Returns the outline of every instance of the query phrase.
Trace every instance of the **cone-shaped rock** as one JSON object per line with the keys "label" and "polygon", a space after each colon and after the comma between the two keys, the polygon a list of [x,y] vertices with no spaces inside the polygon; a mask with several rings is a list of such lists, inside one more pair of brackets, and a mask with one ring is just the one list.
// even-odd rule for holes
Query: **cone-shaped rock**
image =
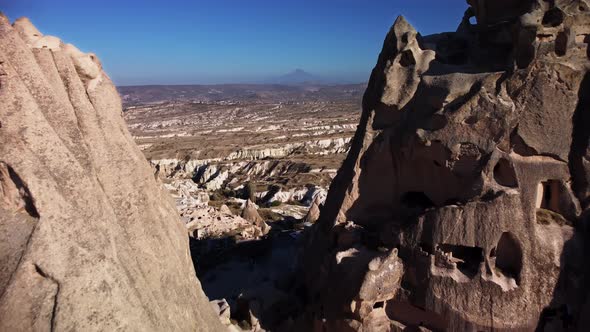
{"label": "cone-shaped rock", "polygon": [[253,223],[261,229],[262,233],[261,235],[267,234],[269,230],[269,226],[265,222],[258,212],[258,211],[254,203],[249,199],[245,203],[244,209],[242,210],[241,217]]}
{"label": "cone-shaped rock", "polygon": [[0,15],[0,331],[98,331],[132,330],[143,331],[219,331],[223,329],[201,288],[191,261],[186,233],[171,199],[155,180],[150,167],[128,132],[122,117],[121,103],[114,86],[93,54],[86,54],[54,37],[44,36],[26,19],[19,19],[12,27],[6,17]]}

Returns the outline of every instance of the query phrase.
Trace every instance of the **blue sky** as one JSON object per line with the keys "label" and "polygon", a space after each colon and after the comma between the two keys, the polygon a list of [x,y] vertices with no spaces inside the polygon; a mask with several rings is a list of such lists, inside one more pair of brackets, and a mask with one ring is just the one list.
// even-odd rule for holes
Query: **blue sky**
{"label": "blue sky", "polygon": [[281,75],[299,68],[323,77],[345,81],[366,81],[375,63],[386,33],[398,15],[402,14],[424,35],[438,32],[455,30],[467,6],[465,0],[197,0],[190,1],[172,0],[116,0],[0,0],[0,9],[12,20],[22,16],[28,16],[43,34],[57,36],[85,51],[96,53],[111,77],[118,85],[151,84],[204,84],[254,82]]}

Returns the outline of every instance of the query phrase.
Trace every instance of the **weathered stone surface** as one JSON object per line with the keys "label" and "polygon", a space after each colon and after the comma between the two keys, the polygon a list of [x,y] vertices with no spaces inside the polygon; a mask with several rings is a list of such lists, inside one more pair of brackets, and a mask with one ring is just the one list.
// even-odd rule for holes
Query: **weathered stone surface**
{"label": "weathered stone surface", "polygon": [[265,222],[258,212],[257,208],[253,202],[249,199],[248,199],[241,214],[241,218],[242,218],[252,223],[260,229],[261,233],[256,236],[261,236],[267,234],[270,230],[270,228]]}
{"label": "weathered stone surface", "polygon": [[[588,269],[583,259],[588,253],[584,243],[589,197],[590,156],[589,69],[590,12],[587,1],[472,0],[458,31],[421,37],[405,19],[398,18],[387,36],[364,97],[362,118],[347,158],[333,182],[320,218],[309,236],[303,264],[310,307],[306,315],[317,330],[337,331],[345,325],[348,330],[388,330],[421,329],[457,331],[472,330],[544,330],[556,326],[582,330],[588,329],[588,291],[583,282]],[[468,20],[476,15],[476,25]]]}
{"label": "weathered stone surface", "polygon": [[319,218],[321,210],[320,211],[321,200],[322,198],[319,194],[313,201],[306,215],[303,220],[307,223],[315,223]]}
{"label": "weathered stone surface", "polygon": [[85,54],[54,37],[44,36],[26,19],[18,19],[12,27],[7,18],[0,16],[0,331],[63,330],[219,331],[223,328],[202,291],[191,262],[186,231],[170,198],[155,179],[149,165],[131,138],[122,119],[120,98],[94,54]]}

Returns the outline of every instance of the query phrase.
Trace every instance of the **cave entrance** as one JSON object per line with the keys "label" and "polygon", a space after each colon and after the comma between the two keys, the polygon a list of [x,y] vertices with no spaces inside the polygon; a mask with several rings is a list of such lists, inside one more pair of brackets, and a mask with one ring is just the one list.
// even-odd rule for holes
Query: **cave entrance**
{"label": "cave entrance", "polygon": [[491,256],[495,256],[496,261],[495,262],[496,271],[507,277],[515,279],[517,284],[520,282],[520,275],[522,268],[522,249],[515,237],[510,232],[504,232],[500,238],[496,248],[492,250]]}
{"label": "cave entrance", "polygon": [[536,208],[541,209],[549,210],[559,214],[563,214],[560,204],[562,195],[564,194],[564,189],[561,181],[557,180],[547,180],[549,181],[542,182],[538,185],[537,194],[536,204]]}
{"label": "cave entrance", "polygon": [[493,172],[495,181],[502,186],[514,188],[519,186],[518,185],[516,173],[510,161],[505,158],[501,158],[497,163],[494,168]]}
{"label": "cave entrance", "polygon": [[425,209],[436,206],[435,205],[432,200],[423,192],[416,192],[412,191],[410,192],[406,192],[401,198],[401,203],[408,208],[425,210]]}
{"label": "cave entrance", "polygon": [[483,261],[483,249],[478,247],[472,247],[457,245],[445,244],[441,244],[437,247],[442,251],[451,255],[453,261],[457,264],[457,268],[464,274],[470,278],[472,278],[476,276],[479,270],[480,265]]}

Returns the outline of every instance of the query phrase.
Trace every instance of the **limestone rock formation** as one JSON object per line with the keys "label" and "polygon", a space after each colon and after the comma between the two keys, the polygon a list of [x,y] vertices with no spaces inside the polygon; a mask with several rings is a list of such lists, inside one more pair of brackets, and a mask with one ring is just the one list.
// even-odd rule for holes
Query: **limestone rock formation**
{"label": "limestone rock formation", "polygon": [[[588,275],[586,219],[590,198],[589,176],[590,96],[590,6],[587,0],[468,0],[469,6],[457,32],[422,36],[401,16],[388,33],[363,100],[363,114],[347,158],[334,180],[320,218],[308,240],[303,264],[310,308],[306,314],[318,331],[362,330],[367,331],[398,331],[406,328],[457,331],[588,329],[590,312],[588,287],[584,283]],[[475,15],[477,23],[469,22]]]}
{"label": "limestone rock formation", "polygon": [[12,27],[7,18],[0,16],[0,331],[63,330],[219,331],[224,329],[201,289],[190,258],[187,235],[170,198],[155,180],[149,165],[131,138],[123,121],[119,96],[95,55],[84,53],[54,37],[44,36],[26,19],[18,19]]}
{"label": "limestone rock formation", "polygon": [[243,211],[242,209],[241,217],[246,220],[252,223],[259,228],[262,232],[258,236],[266,235],[270,230],[270,228],[265,222],[258,212],[257,208],[253,202],[249,198],[245,204]]}

